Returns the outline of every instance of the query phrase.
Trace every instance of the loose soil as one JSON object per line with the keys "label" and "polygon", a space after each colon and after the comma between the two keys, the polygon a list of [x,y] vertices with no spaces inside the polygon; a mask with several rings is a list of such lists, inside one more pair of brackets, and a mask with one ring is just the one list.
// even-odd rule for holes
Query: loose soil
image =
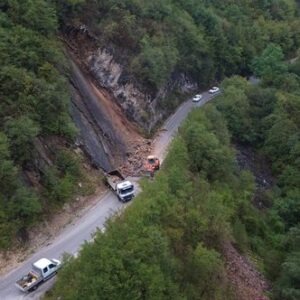
{"label": "loose soil", "polygon": [[268,300],[269,298],[265,295],[270,289],[269,285],[262,274],[258,272],[252,262],[246,257],[238,252],[234,247],[230,241],[225,241],[223,244],[223,254],[225,258],[226,262],[225,268],[227,276],[233,287],[234,294],[238,300]]}

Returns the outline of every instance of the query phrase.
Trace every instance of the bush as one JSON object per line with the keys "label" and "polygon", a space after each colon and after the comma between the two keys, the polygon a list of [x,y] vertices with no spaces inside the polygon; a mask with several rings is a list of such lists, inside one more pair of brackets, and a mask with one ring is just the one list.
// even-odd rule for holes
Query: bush
{"label": "bush", "polygon": [[[202,299],[227,299],[231,297],[225,278],[223,262],[219,250],[222,246],[222,241],[230,235],[230,220],[234,217],[237,198],[231,199],[235,193],[230,186],[219,183],[223,174],[217,171],[214,182],[201,175],[202,169],[190,168],[194,162],[194,158],[190,153],[188,136],[190,128],[200,126],[197,122],[193,123],[188,122],[182,129],[179,137],[174,140],[163,167],[155,178],[154,182],[143,182],[143,192],[136,198],[134,202],[121,216],[117,216],[108,222],[105,233],[98,232],[94,243],[85,245],[76,260],[70,260],[62,272],[53,292],[48,298],[53,299],[59,295],[64,298],[71,299],[99,297],[110,299],[129,299],[145,297],[151,299],[181,299],[185,298],[198,299],[200,294]],[[220,146],[218,139],[212,134],[212,129],[205,133],[214,136],[215,143],[209,145],[211,151]],[[193,155],[200,158],[198,151],[202,154],[203,148],[193,148]],[[229,178],[234,178],[233,169],[229,169]],[[199,110],[196,119],[205,118]],[[241,190],[236,187],[238,195]],[[224,146],[224,153],[228,146]]]}
{"label": "bush", "polygon": [[39,129],[38,125],[33,122],[28,116],[23,116],[18,119],[12,120],[7,121],[5,125],[7,135],[9,139],[10,143],[10,148],[13,159],[22,165],[23,163],[28,161],[33,158],[33,153],[34,149],[33,144],[34,139],[38,134],[40,129]]}
{"label": "bush", "polygon": [[82,176],[80,167],[81,168],[80,164],[81,162],[79,157],[74,153],[73,153],[69,150],[63,149],[58,152],[56,159],[56,163],[59,170],[65,174],[68,173],[72,176],[76,178],[78,178]]}
{"label": "bush", "polygon": [[53,166],[48,168],[45,172],[43,179],[43,183],[45,187],[45,197],[49,199],[51,205],[51,202],[62,203],[69,199],[74,193],[76,189],[76,183],[75,178],[68,173],[64,175],[60,174],[56,167]]}
{"label": "bush", "polygon": [[219,253],[213,250],[207,249],[203,244],[199,243],[196,248],[188,257],[188,262],[186,266],[187,271],[188,280],[191,284],[187,288],[187,295],[188,299],[199,299],[199,294],[204,299],[222,299],[222,289],[220,288],[224,274],[224,265]]}
{"label": "bush", "polygon": [[244,252],[248,249],[249,245],[248,241],[248,237],[245,225],[237,218],[234,223],[232,228],[233,232],[233,236],[235,240],[240,251]]}

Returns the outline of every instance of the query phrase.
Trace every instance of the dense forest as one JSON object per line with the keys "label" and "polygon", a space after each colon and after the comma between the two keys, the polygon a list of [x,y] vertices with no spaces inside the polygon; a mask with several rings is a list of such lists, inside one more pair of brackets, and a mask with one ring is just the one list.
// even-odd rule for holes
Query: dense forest
{"label": "dense forest", "polygon": [[162,170],[156,177],[154,182],[143,182],[143,193],[138,196],[123,215],[109,222],[105,233],[98,233],[94,243],[85,245],[78,259],[70,258],[59,275],[59,279],[49,299],[84,299],[154,299],[234,299],[224,272],[224,262],[220,252],[224,240],[231,238],[231,224],[237,217],[237,212],[240,207],[249,207],[254,185],[252,175],[246,172],[239,173],[234,158],[234,152],[230,146],[230,137],[221,114],[211,105],[204,111],[194,111],[181,130],[170,150]]}
{"label": "dense forest", "polygon": [[[81,167],[81,158],[70,149],[76,136],[76,130],[69,115],[70,96],[67,79],[68,65],[59,36],[68,33],[67,28],[85,25],[97,38],[98,46],[112,49],[122,60],[128,74],[127,80],[134,81],[148,91],[157,90],[169,83],[176,74],[183,73],[202,87],[236,73],[245,76],[252,72],[262,80],[260,86],[253,86],[240,76],[227,79],[222,84],[223,93],[214,105],[208,105],[204,111],[194,111],[181,129],[171,148],[162,170],[153,183],[143,182],[144,191],[123,215],[108,223],[106,233],[98,233],[93,244],[85,245],[78,259],[68,258],[54,290],[48,298],[79,299],[98,299],[100,294],[103,299],[235,299],[235,294],[226,277],[222,248],[226,240],[233,241],[242,253],[252,253],[261,259],[260,270],[274,283],[273,294],[276,299],[297,300],[300,296],[300,239],[299,235],[300,161],[299,121],[300,117],[300,61],[288,65],[287,60],[296,56],[300,43],[299,3],[292,0],[239,1],[171,0],[138,1],[134,0],[2,0],[0,4],[0,203],[0,249],[9,249],[16,236],[26,236],[26,230],[53,208],[59,207],[78,191],[78,180],[84,180],[85,176]],[[275,181],[274,186],[260,195],[264,209],[257,209],[252,202],[255,192],[255,180],[251,172],[239,170],[232,142],[250,146],[269,161]],[[52,164],[40,164],[40,144],[46,144]],[[34,174],[38,177],[33,181],[30,174]]]}
{"label": "dense forest", "polygon": [[[2,67],[0,73],[1,95],[0,112],[0,179],[0,248],[5,249],[9,247],[13,237],[33,224],[47,207],[59,205],[70,198],[76,188],[76,182],[82,175],[80,171],[80,159],[64,146],[72,144],[76,135],[76,130],[69,116],[70,95],[67,80],[67,61],[63,54],[63,46],[58,36],[69,27],[79,27],[84,23],[97,38],[98,46],[113,49],[122,59],[128,73],[126,80],[134,80],[150,91],[158,90],[179,73],[184,73],[198,83],[200,87],[235,73],[248,74],[253,58],[261,53],[271,43],[281,48],[280,54],[287,58],[296,54],[300,41],[300,21],[296,2],[291,0],[261,1],[205,1],[157,0],[153,1],[115,0],[102,1],[78,0],[53,1],[39,0],[2,0],[0,4],[0,61]],[[52,164],[39,164],[38,144],[48,143]],[[171,98],[167,98],[161,105],[173,107]],[[294,78],[289,81],[284,77],[286,84],[292,85]],[[34,173],[35,180],[28,180],[30,173]],[[279,65],[275,72],[281,72]]]}
{"label": "dense forest", "polygon": [[246,80],[237,77],[226,80],[222,84],[224,92],[216,104],[217,108],[223,113],[234,141],[252,146],[269,161],[275,181],[273,188],[264,191],[260,198],[266,210],[256,213],[256,217],[249,215],[246,209],[241,210],[238,216],[240,224],[244,226],[246,234],[243,238],[243,243],[263,259],[263,268],[268,277],[274,282],[274,293],[276,299],[298,299],[300,295],[300,235],[300,209],[300,135],[300,58],[292,65],[284,64],[282,51],[279,46],[269,45],[260,56],[255,59],[252,66],[254,73],[262,78],[262,84],[258,87],[253,87]]}
{"label": "dense forest", "polygon": [[[225,241],[233,241],[241,253],[260,259],[256,266],[273,282],[272,293],[274,299],[299,300],[300,256],[299,232],[300,174],[299,160],[300,78],[300,60],[288,67],[282,60],[283,56],[280,47],[272,45],[253,61],[253,71],[263,79],[259,86],[254,86],[240,76],[227,79],[222,84],[223,93],[214,103],[193,111],[182,127],[169,152],[163,168],[153,182],[143,182],[143,191],[123,215],[108,222],[106,232],[98,232],[94,243],[85,245],[78,258],[67,257],[65,266],[54,289],[46,298],[51,299],[95,299],[101,295],[102,299],[235,299],[235,294],[225,277],[223,247]],[[238,166],[232,142],[251,146],[269,161],[276,184],[257,195],[254,175]],[[283,67],[286,73],[277,73],[269,69]],[[259,197],[262,206],[257,207],[253,201],[254,197]],[[286,86],[293,81],[283,78],[294,78],[292,89]]]}
{"label": "dense forest", "polygon": [[156,0],[152,1],[116,0],[91,1],[87,0],[73,7],[73,10],[62,10],[62,17],[66,25],[78,26],[84,24],[94,33],[98,40],[99,46],[114,50],[115,56],[119,58],[128,71],[128,76],[127,80],[133,77],[152,91],[160,88],[178,73],[185,73],[202,86],[206,86],[213,81],[232,74],[238,73],[247,74],[252,58],[260,53],[271,42],[281,46],[285,55],[292,55],[298,49],[300,41],[299,23],[295,1],[291,0],[260,1],[204,0],[195,1],[191,0]]}
{"label": "dense forest", "polygon": [[[273,283],[272,295],[276,299],[298,299],[300,294],[299,287],[300,270],[299,252],[299,186],[300,170],[299,165],[300,61],[289,65],[285,60],[298,47],[299,37],[295,24],[292,2],[266,1],[264,7],[246,10],[251,4],[242,7],[219,4],[220,11],[211,7],[200,11],[218,12],[218,20],[229,22],[220,35],[228,42],[228,32],[236,37],[230,47],[235,46],[234,41],[238,42],[241,57],[232,57],[237,47],[227,55],[218,56],[215,52],[210,62],[217,65],[212,78],[237,72],[246,73],[250,70],[262,80],[260,86],[253,86],[243,78],[235,77],[225,80],[222,85],[223,92],[214,105],[207,106],[204,111],[194,111],[185,123],[171,148],[163,169],[153,183],[144,182],[143,192],[125,214],[108,223],[106,233],[98,233],[95,243],[84,247],[78,259],[69,258],[55,288],[48,297],[54,299],[59,296],[66,299],[97,298],[100,294],[103,299],[125,298],[170,299],[234,299],[234,292],[226,280],[222,247],[226,239],[234,242],[242,253],[258,257],[259,261],[257,266]],[[251,146],[269,162],[274,178],[275,186],[256,194],[254,176],[248,171],[243,171],[238,167],[232,142]],[[209,63],[208,58],[197,53],[190,74],[197,74],[196,67],[207,75],[203,66],[197,65],[196,60]],[[114,2],[114,12],[128,7]],[[259,197],[262,207],[258,208],[253,203],[254,197]],[[136,13],[136,7],[132,2],[128,14]],[[133,62],[144,55],[142,47],[138,56],[133,58]],[[229,62],[223,59],[234,59],[232,65],[237,69],[231,69]],[[254,26],[249,19],[259,15]],[[175,68],[180,68],[180,50]],[[102,34],[104,40],[109,39],[105,30]],[[220,46],[214,51],[227,51]],[[190,11],[195,15],[197,10],[194,6]],[[106,16],[113,17],[107,7]],[[104,17],[101,22],[110,24]],[[150,82],[146,75],[140,77]],[[284,10],[287,15],[279,17]],[[133,18],[134,22],[139,22],[139,18]],[[206,37],[204,41],[214,43]],[[183,65],[189,66],[187,59]],[[114,37],[110,42],[117,43]],[[142,26],[133,26],[138,30]],[[245,51],[252,51],[248,56]],[[122,47],[122,38],[119,42]]]}
{"label": "dense forest", "polygon": [[[62,74],[66,64],[61,45],[57,40],[58,23],[55,6],[48,1],[38,0],[15,1],[5,0],[0,2],[0,61],[1,65],[0,76],[0,249],[8,249],[16,236],[26,239],[26,229],[42,218],[43,213],[47,213],[47,209],[59,206],[75,193],[78,179],[82,179],[80,164],[81,158],[76,155],[64,145],[73,141],[77,133],[69,115],[69,103],[70,95],[66,79]],[[44,148],[48,149],[51,162],[41,159],[39,149]]]}

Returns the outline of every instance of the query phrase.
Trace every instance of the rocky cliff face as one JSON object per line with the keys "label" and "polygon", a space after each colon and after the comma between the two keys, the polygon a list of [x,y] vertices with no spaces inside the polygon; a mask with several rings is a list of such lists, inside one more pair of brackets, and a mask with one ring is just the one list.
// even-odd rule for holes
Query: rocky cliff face
{"label": "rocky cliff face", "polygon": [[146,131],[150,132],[156,124],[169,114],[167,110],[158,105],[159,101],[163,100],[172,90],[176,88],[185,93],[196,90],[197,86],[182,74],[175,76],[164,86],[154,96],[141,91],[132,81],[124,79],[125,75],[124,67],[115,61],[114,57],[106,48],[99,48],[87,57],[86,63],[91,73],[100,85],[112,92],[119,105],[121,106],[127,117],[141,125]]}
{"label": "rocky cliff face", "polygon": [[124,71],[123,66],[119,64],[114,60],[113,55],[109,53],[107,49],[98,49],[87,57],[87,65],[97,82],[103,87],[111,91],[118,103],[122,108],[128,118],[135,121],[144,127],[147,127],[147,120],[145,118],[145,112],[153,118],[154,112],[151,106],[151,100],[150,96],[143,93],[130,82],[126,82],[120,83]]}
{"label": "rocky cliff face", "polygon": [[102,90],[97,88],[86,74],[82,72],[75,62],[71,58],[70,63],[71,70],[72,94],[71,114],[74,122],[79,130],[78,138],[78,142],[85,150],[90,157],[92,162],[95,166],[99,167],[106,171],[110,170],[121,164],[125,160],[126,156],[130,149],[128,142],[136,138],[135,134],[135,130],[131,127],[129,122],[121,118],[118,112],[118,107],[114,106],[109,95]]}
{"label": "rocky cliff face", "polygon": [[157,123],[164,119],[170,112],[159,104],[172,90],[176,89],[184,93],[195,91],[197,88],[197,83],[193,82],[183,74],[177,74],[170,78],[169,82],[157,92],[151,95],[143,90],[128,74],[126,67],[126,62],[122,63],[123,58],[118,56],[106,47],[99,47],[99,42],[94,34],[89,31],[87,27],[82,26],[78,28],[71,27],[67,30],[66,39],[72,46],[72,51],[76,53],[81,62],[99,86],[108,90],[114,97],[114,99],[122,109],[129,120],[136,122],[147,132],[151,131]]}
{"label": "rocky cliff face", "polygon": [[161,104],[164,99],[172,90],[176,89],[182,92],[189,92],[196,89],[197,85],[191,82],[182,74],[174,75],[167,84],[155,93],[149,94],[130,77],[126,69],[126,64],[121,63],[121,58],[116,59],[112,51],[98,45],[97,37],[91,34],[86,27],[81,28],[71,28],[66,33],[65,38],[70,55],[72,92],[72,106],[71,113],[74,121],[79,130],[78,142],[88,154],[95,165],[107,171],[120,166],[126,161],[130,160],[132,155],[137,157],[139,152],[144,152],[144,146],[148,143],[140,136],[140,132],[149,132],[171,112]]}

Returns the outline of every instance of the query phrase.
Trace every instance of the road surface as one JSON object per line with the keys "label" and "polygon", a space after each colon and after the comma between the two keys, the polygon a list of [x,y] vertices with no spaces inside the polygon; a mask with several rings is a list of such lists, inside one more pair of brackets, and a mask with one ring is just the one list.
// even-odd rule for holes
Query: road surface
{"label": "road surface", "polygon": [[[126,208],[128,204],[124,204],[118,201],[117,197],[112,192],[108,192],[100,198],[96,205],[92,207],[81,217],[65,228],[51,243],[32,255],[18,267],[12,270],[4,276],[0,277],[0,300],[39,299],[53,285],[55,278],[52,279],[39,286],[37,290],[31,293],[23,293],[16,288],[14,283],[31,268],[31,264],[42,257],[51,258],[61,258],[64,253],[77,254],[82,244],[86,241],[90,241],[93,235],[97,229],[103,229],[105,225],[106,220],[110,218],[113,214]],[[172,139],[176,134],[179,126],[193,108],[202,106],[216,95],[211,95],[205,92],[201,101],[194,103],[190,99],[182,104],[173,115],[168,118],[154,142],[154,152],[162,161],[167,153],[167,149]],[[137,178],[136,185],[138,186]]]}

